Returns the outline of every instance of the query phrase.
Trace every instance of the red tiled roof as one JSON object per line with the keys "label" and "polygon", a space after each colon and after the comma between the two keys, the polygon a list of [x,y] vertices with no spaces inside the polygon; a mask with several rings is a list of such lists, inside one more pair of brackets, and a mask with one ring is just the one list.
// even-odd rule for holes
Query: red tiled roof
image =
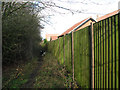
{"label": "red tiled roof", "polygon": [[120,11],[120,9],[115,11],[114,11],[101,17],[99,17],[98,16],[97,21],[100,21],[107,18],[116,14]]}
{"label": "red tiled roof", "polygon": [[90,18],[90,17],[83,20],[82,21],[77,23],[67,30],[60,35],[61,36],[67,34],[75,28]]}
{"label": "red tiled roof", "polygon": [[56,38],[60,35],[58,34],[46,34],[46,38],[48,41],[51,37],[52,40],[58,39]]}
{"label": "red tiled roof", "polygon": [[51,36],[51,40],[56,40],[58,37],[59,36]]}
{"label": "red tiled roof", "polygon": [[54,36],[58,36],[60,34],[46,34],[46,37]]}

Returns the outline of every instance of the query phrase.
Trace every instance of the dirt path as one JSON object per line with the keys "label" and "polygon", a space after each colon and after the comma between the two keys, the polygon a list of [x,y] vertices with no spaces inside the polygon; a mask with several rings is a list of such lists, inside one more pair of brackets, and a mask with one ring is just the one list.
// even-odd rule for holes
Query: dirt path
{"label": "dirt path", "polygon": [[42,58],[42,62],[41,59],[39,62],[38,60],[36,66],[32,71],[32,72],[29,76],[29,78],[27,82],[20,87],[27,88],[65,88],[64,83],[65,79],[64,81],[64,76],[61,71],[62,69],[60,65],[58,65],[57,61],[53,56],[52,57],[50,53],[48,53]]}
{"label": "dirt path", "polygon": [[[6,81],[3,83],[3,87],[12,88],[60,88],[71,87],[71,83],[70,85],[72,78],[71,80],[71,75],[70,77],[66,76],[65,77],[65,72],[66,72],[64,68],[62,67],[64,66],[59,65],[58,62],[54,56],[53,57],[51,53],[46,53],[44,57],[43,55],[43,58],[39,60],[38,59],[34,59],[23,66],[22,65],[18,68],[16,68],[13,70],[11,70],[15,72],[13,73],[8,75],[8,71],[5,75],[4,73],[4,78],[2,79]],[[9,71],[10,73],[10,70]]]}
{"label": "dirt path", "polygon": [[34,75],[37,75],[33,78],[35,78],[35,82],[33,86],[33,87],[38,88],[63,88],[65,87],[64,84],[65,79],[64,81],[64,76],[62,72],[61,71],[62,69],[60,65],[58,65],[57,61],[50,53],[46,53],[46,54],[43,58],[42,64],[38,64],[38,67],[34,70],[35,74],[36,72],[38,73]]}
{"label": "dirt path", "polygon": [[37,62],[37,67],[35,67],[31,74],[30,73],[29,78],[27,82],[20,87],[27,88],[32,88],[35,82],[35,78],[38,74],[38,72],[40,68],[40,67],[42,64],[42,62],[38,61]]}

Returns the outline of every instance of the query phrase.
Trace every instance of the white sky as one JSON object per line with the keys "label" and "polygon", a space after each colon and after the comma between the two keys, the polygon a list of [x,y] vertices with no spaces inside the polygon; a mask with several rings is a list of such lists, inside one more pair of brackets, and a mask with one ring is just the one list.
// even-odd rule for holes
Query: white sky
{"label": "white sky", "polygon": [[[60,9],[56,9],[57,11],[62,12],[68,12],[68,14],[63,14],[55,13],[51,11],[47,11],[43,13],[55,14],[54,16],[50,16],[52,17],[48,19],[51,23],[51,25],[46,24],[44,29],[42,31],[42,37],[45,38],[45,35],[48,34],[60,34],[62,33],[72,26],[78,22],[79,22],[86,18],[92,16],[95,20],[97,16],[97,15],[102,16],[109,13],[114,11],[118,9],[118,2],[119,0],[51,0],[54,1],[57,5],[61,6],[60,5],[64,7],[70,8],[76,10],[80,10],[78,11],[84,10],[84,12],[83,13],[79,13],[71,14],[70,12]],[[98,3],[101,5],[94,4],[91,2]],[[78,2],[81,2],[84,1],[84,3],[84,4],[80,3]],[[89,4],[85,4],[85,3],[87,3]]]}

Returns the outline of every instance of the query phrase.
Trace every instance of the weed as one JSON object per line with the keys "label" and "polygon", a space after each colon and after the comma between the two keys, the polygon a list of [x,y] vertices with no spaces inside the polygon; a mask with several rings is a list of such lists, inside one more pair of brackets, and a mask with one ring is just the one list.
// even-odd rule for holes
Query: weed
{"label": "weed", "polygon": [[[72,74],[71,74],[66,70],[65,66],[58,64],[58,60],[56,60],[56,58],[49,53],[47,52],[45,56],[44,56],[42,61],[40,62],[35,58],[31,61],[30,61],[26,64],[23,66],[22,65],[14,69],[12,73],[9,71],[11,74],[7,75],[8,74],[4,74],[3,79],[4,80],[5,80],[3,84],[3,88],[31,88],[29,87],[34,88],[70,88],[74,86],[74,88],[76,84],[72,82]],[[9,76],[9,80],[8,78]]]}

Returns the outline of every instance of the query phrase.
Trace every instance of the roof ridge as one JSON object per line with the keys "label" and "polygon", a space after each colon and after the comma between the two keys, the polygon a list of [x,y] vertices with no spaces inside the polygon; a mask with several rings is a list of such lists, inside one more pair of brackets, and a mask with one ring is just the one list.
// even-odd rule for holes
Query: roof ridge
{"label": "roof ridge", "polygon": [[73,30],[74,30],[74,28],[80,25],[87,20],[93,17],[91,16],[87,18],[86,18],[83,20],[75,24],[64,32],[59,36],[66,34],[68,31],[68,33]]}
{"label": "roof ridge", "polygon": [[111,16],[117,14],[120,10],[119,8],[118,10],[116,10],[112,12],[109,13],[97,18],[97,21],[99,21]]}

